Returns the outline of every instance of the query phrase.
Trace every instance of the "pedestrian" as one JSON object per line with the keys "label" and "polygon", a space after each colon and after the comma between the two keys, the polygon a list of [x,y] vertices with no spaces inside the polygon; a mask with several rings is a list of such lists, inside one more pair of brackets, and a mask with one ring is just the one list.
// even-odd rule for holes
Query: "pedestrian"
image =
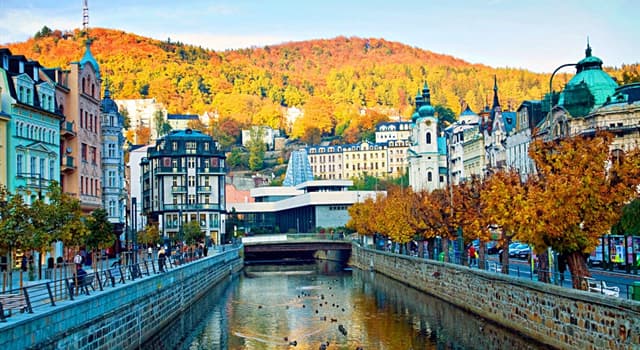
{"label": "pedestrian", "polygon": [[27,259],[26,255],[23,255],[21,261],[21,270],[23,271],[27,271]]}
{"label": "pedestrian", "polygon": [[80,252],[76,252],[78,253],[75,255],[73,260],[76,266],[77,271],[78,270],[81,269],[83,260],[82,254],[81,256]]}
{"label": "pedestrian", "polygon": [[469,248],[468,252],[469,254],[469,258],[470,266],[474,266],[476,263],[476,255],[477,253],[474,246],[472,244]]}
{"label": "pedestrian", "polygon": [[158,252],[158,263],[159,271],[161,272],[165,272],[165,259],[166,259],[164,247],[161,247]]}
{"label": "pedestrian", "polygon": [[150,245],[148,248],[148,260],[152,260],[153,250],[152,246]]}

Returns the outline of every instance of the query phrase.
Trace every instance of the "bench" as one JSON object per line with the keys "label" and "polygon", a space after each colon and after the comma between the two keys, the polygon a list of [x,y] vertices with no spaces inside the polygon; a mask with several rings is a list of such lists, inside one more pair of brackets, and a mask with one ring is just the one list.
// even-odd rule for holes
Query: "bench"
{"label": "bench", "polygon": [[95,292],[95,289],[93,285],[94,277],[96,277],[92,274],[88,275],[86,275],[82,278],[77,280],[77,285],[75,282],[74,284],[78,289],[79,292],[84,291],[86,295],[90,295],[89,291],[89,287],[91,287]]}
{"label": "bench", "polygon": [[8,316],[11,316],[11,310],[19,310],[20,313],[26,312],[31,313],[33,312],[27,297],[23,294],[19,294],[0,294],[0,319],[2,322],[6,322],[5,316],[5,312],[8,311]]}
{"label": "bench", "polygon": [[590,278],[585,278],[586,283],[587,281],[588,291],[603,294],[608,296],[619,297],[620,292],[619,287],[615,286],[607,286],[605,281],[601,281]]}

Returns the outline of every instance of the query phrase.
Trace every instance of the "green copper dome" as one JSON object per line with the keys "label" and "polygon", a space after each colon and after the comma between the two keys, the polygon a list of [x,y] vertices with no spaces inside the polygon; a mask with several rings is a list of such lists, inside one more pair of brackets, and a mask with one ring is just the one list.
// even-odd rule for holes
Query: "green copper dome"
{"label": "green copper dome", "polygon": [[576,65],[576,74],[566,85],[560,96],[558,103],[568,109],[572,116],[583,116],[589,113],[595,107],[603,105],[614,92],[618,85],[602,68],[603,63],[601,59],[591,55],[591,48],[588,44],[585,54],[587,55]]}
{"label": "green copper dome", "polygon": [[84,55],[80,61],[80,65],[83,66],[87,63],[91,64],[93,67],[97,78],[100,79],[100,72],[99,65],[96,60],[93,56],[90,49],[91,44],[91,40],[90,39],[85,42],[86,48]]}

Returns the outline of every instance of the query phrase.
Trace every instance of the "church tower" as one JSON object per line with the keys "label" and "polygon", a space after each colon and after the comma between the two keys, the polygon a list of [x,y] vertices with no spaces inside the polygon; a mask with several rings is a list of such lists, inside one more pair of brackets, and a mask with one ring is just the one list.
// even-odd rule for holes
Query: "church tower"
{"label": "church tower", "polygon": [[419,91],[416,100],[416,110],[412,117],[412,127],[411,144],[408,152],[409,170],[409,183],[415,192],[423,190],[431,191],[435,189],[444,187],[444,183],[445,176],[441,175],[441,158],[438,133],[438,119],[430,100],[430,91],[426,81],[421,94]]}

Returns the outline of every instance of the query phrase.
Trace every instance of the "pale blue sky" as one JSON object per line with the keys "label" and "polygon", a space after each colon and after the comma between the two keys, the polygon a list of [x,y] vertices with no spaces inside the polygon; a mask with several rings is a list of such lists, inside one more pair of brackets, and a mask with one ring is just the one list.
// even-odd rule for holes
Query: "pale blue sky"
{"label": "pale blue sky", "polygon": [[[550,72],[561,64],[575,62],[583,57],[588,35],[595,54],[609,66],[640,62],[640,0],[476,0],[367,1],[259,0],[213,1],[197,0],[89,0],[90,27],[107,27],[163,40],[168,38],[217,50],[248,47],[319,38],[332,38],[340,35],[381,38],[440,53],[449,54],[473,63],[480,63],[495,67],[510,67],[523,68],[538,72]],[[0,0],[0,44],[25,40],[45,25],[53,29],[72,29],[82,27],[82,0]]]}

